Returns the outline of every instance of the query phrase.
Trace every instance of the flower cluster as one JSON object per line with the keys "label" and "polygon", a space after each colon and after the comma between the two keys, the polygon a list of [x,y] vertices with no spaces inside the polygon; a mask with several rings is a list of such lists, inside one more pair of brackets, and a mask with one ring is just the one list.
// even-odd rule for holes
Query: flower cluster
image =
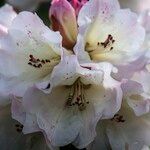
{"label": "flower cluster", "polygon": [[[109,149],[118,150],[141,150],[150,146],[150,51],[150,10],[144,12],[139,16],[128,9],[121,9],[117,0],[80,0],[72,0],[69,2],[66,0],[53,0],[49,12],[49,16],[51,23],[50,27],[45,26],[41,19],[35,14],[30,12],[24,11],[18,14],[7,4],[0,9],[0,109],[0,113],[6,114],[11,104],[11,114],[13,119],[17,120],[20,124],[15,124],[17,130],[10,128],[12,133],[17,132],[27,134],[37,132],[42,132],[45,138],[48,147],[52,150],[71,143],[79,149],[86,148],[90,150],[105,150]],[[0,145],[4,150],[11,146],[3,141]],[[39,147],[46,145],[42,143]],[[7,125],[10,121],[5,121]]]}

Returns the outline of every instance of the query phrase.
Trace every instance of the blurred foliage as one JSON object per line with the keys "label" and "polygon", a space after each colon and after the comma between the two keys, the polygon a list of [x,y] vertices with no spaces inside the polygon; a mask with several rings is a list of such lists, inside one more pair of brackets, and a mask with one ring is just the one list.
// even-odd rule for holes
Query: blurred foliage
{"label": "blurred foliage", "polygon": [[0,0],[0,6],[4,5],[5,1],[4,3],[4,0]]}
{"label": "blurred foliage", "polygon": [[46,3],[41,3],[37,9],[36,12],[38,15],[43,21],[47,26],[50,26],[50,21],[48,15],[50,6],[50,2],[44,2]]}

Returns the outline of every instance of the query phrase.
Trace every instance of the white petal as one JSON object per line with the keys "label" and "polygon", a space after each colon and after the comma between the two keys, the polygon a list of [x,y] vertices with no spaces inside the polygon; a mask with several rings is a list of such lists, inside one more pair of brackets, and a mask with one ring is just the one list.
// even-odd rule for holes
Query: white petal
{"label": "white petal", "polygon": [[[79,29],[81,35],[84,37],[85,51],[89,52],[90,57],[94,61],[110,61],[116,64],[120,64],[127,63],[127,62],[135,60],[137,56],[136,55],[139,48],[142,44],[144,40],[145,33],[143,28],[138,23],[136,14],[127,9],[120,9],[115,5],[114,1],[110,1],[110,3],[112,3],[117,7],[112,7],[114,11],[110,11],[109,9],[110,6],[106,1],[105,4],[106,13],[104,10],[104,15],[101,11],[101,5],[97,4],[103,2],[102,0],[98,1],[95,0],[94,3],[91,1],[84,6],[83,9],[87,9],[86,12],[92,12],[89,10],[95,9],[94,13],[89,14],[89,17],[85,15],[86,16],[83,21],[82,20],[80,24],[80,18],[79,21],[79,28],[84,28],[84,32]],[[111,39],[108,43],[108,37],[113,39],[111,43]],[[83,20],[82,16],[84,16],[81,9],[81,17]],[[77,44],[78,46],[82,43],[78,42]],[[84,21],[87,20],[89,21]],[[131,33],[133,34],[128,34]],[[135,39],[136,36],[136,41]]]}
{"label": "white petal", "polygon": [[139,116],[140,115],[144,115],[142,114],[149,113],[150,111],[150,95],[149,91],[150,87],[149,86],[149,82],[148,82],[150,78],[150,77],[149,73],[145,71],[143,71],[135,73],[132,79],[134,81],[128,81],[127,85],[128,85],[126,88],[125,86],[123,91],[127,90],[126,91],[124,94],[124,99],[127,99],[128,103],[133,110],[134,110],[135,114]]}
{"label": "white petal", "polygon": [[80,11],[79,14],[78,18],[78,22],[79,26],[85,25],[86,24],[94,20],[94,18],[98,16],[99,15],[103,16],[103,18],[104,18],[112,14],[119,9],[119,4],[117,0],[108,0],[110,1],[104,0],[91,0],[84,5],[83,6]]}
{"label": "white petal", "polygon": [[[17,95],[21,96],[24,92],[22,89],[26,90],[26,87],[30,86],[32,84],[46,79],[46,77],[50,74],[53,69],[54,66],[59,63],[60,59],[61,51],[61,39],[62,39],[59,33],[56,33],[52,31],[47,27],[45,26],[38,16],[33,14],[29,12],[22,12],[14,19],[9,31],[8,35],[1,41],[1,51],[0,55],[1,59],[0,68],[0,73],[6,77],[2,80],[2,84],[7,85],[9,86],[8,89],[12,92],[10,88],[14,87],[14,85],[15,84],[16,84],[16,89],[14,88],[13,90]],[[35,59],[35,63],[31,62],[31,58],[32,56],[34,61]],[[18,92],[17,93],[17,89],[21,89],[22,93]],[[36,65],[36,66],[40,65],[42,67],[35,67],[32,65]],[[4,80],[6,80],[6,84],[4,82]],[[46,61],[50,61],[51,62],[46,62]],[[49,40],[47,39],[50,38]]]}
{"label": "white petal", "polygon": [[28,135],[23,135],[23,132],[22,134],[20,129],[19,133],[17,130],[18,126],[22,126],[16,121],[11,118],[10,107],[8,106],[6,107],[5,107],[1,110],[0,111],[0,145],[1,149],[5,149],[10,150],[8,149],[21,150],[19,149],[25,150],[29,149],[34,150],[49,150],[42,135],[39,133],[32,134]]}
{"label": "white petal", "polygon": [[28,133],[36,132],[40,131],[40,129],[37,124],[36,120],[36,116],[32,114],[26,112],[24,106],[23,108],[22,99],[17,98],[13,96],[11,97],[12,101],[11,111],[12,113],[12,118],[20,122],[20,123],[24,125],[23,129],[23,133],[27,134]]}
{"label": "white petal", "polygon": [[147,10],[143,11],[140,15],[139,20],[138,18],[139,23],[143,25],[147,32],[150,32],[150,10]]}
{"label": "white petal", "polygon": [[11,24],[13,20],[16,16],[17,14],[16,13],[10,5],[6,4],[4,6],[0,8],[0,25],[2,25],[7,28],[10,27]]}
{"label": "white petal", "polygon": [[[30,113],[35,114],[37,118],[37,122],[40,128],[45,132],[48,139],[53,146],[62,146],[68,144],[74,140],[78,134],[81,125],[80,120],[78,117],[78,114],[75,114],[75,110],[73,109],[66,108],[65,103],[66,105],[66,96],[67,98],[69,90],[63,87],[59,87],[61,88],[56,88],[52,90],[51,94],[45,94],[37,89],[31,89],[26,93],[24,98],[23,100],[23,104],[27,112]],[[63,95],[61,94],[59,93],[63,93]]]}
{"label": "white petal", "polygon": [[[95,63],[83,64],[79,64],[79,63],[76,56],[75,55],[72,55],[68,56],[63,56],[62,60],[59,65],[58,65],[55,67],[51,77],[51,82],[52,86],[65,85],[72,85],[78,78],[82,78],[79,80],[85,84],[100,84],[102,80],[103,76],[103,71],[99,65]],[[63,71],[62,69],[63,67]]]}
{"label": "white petal", "polygon": [[149,114],[138,117],[136,117],[132,110],[127,106],[124,105],[118,113],[118,114],[123,116],[124,122],[118,122],[114,120],[108,122],[107,130],[107,134],[109,138],[110,143],[112,147],[112,149],[117,150],[123,149],[126,147],[130,149],[130,148],[134,150],[142,150],[140,149],[144,146],[142,145],[149,145],[150,141],[149,139],[150,133],[150,121]]}

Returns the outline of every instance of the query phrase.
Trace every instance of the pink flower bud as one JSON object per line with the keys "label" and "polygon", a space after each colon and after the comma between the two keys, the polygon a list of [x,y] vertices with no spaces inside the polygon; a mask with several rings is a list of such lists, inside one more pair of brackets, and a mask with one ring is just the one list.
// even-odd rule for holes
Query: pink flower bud
{"label": "pink flower bud", "polygon": [[52,25],[52,29],[55,31],[59,31],[63,38],[63,46],[68,49],[72,49],[76,41],[77,35],[77,24],[75,12],[74,8],[71,5],[67,0],[53,0],[52,3],[49,13],[49,17],[51,21]]}

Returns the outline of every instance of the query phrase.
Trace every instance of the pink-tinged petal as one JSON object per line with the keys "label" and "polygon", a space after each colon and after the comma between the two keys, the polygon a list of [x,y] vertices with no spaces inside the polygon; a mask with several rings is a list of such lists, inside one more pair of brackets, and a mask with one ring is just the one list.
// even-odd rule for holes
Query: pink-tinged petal
{"label": "pink-tinged petal", "polygon": [[140,24],[142,24],[144,28],[145,28],[147,32],[150,32],[150,10],[146,10],[140,14],[139,20],[138,20]]}
{"label": "pink-tinged petal", "polygon": [[127,64],[117,65],[116,66],[118,70],[118,72],[113,74],[113,77],[118,80],[126,79],[130,79],[133,75],[135,72],[140,72],[138,71],[146,70],[146,66],[149,60],[146,56],[146,52],[148,51],[144,51],[141,53],[139,52],[136,60],[131,62]]}
{"label": "pink-tinged petal", "polygon": [[104,0],[91,0],[85,4],[81,9],[79,13],[78,20],[78,25],[80,26],[88,24],[86,23],[91,23],[93,21],[99,16],[103,17],[101,19],[105,20],[105,19],[109,18],[112,14],[118,10],[119,10],[120,7],[118,1],[116,0],[108,0],[110,1]]}
{"label": "pink-tinged petal", "polygon": [[76,15],[77,17],[78,15],[80,10],[83,6],[88,0],[71,0],[70,2],[74,9],[75,9]]}
{"label": "pink-tinged petal", "polygon": [[76,20],[75,11],[71,5],[67,0],[53,0],[52,3],[51,7],[49,11],[49,17],[51,21],[52,25],[52,29],[55,31],[59,31],[63,38],[63,46],[67,48],[68,49],[72,49],[76,41],[77,33],[77,25]]}
{"label": "pink-tinged petal", "polygon": [[4,26],[0,24],[0,36],[6,35],[7,33],[7,27]]}
{"label": "pink-tinged petal", "polygon": [[150,74],[148,72],[142,71],[137,73],[136,73],[133,77],[131,81],[130,80],[122,86],[123,86],[124,95],[124,99],[127,100],[128,104],[134,111],[137,116],[139,116],[150,112],[150,99],[149,88],[150,90],[149,82],[148,82],[150,78]]}
{"label": "pink-tinged petal", "polygon": [[140,82],[136,81],[129,80],[129,81],[125,82],[127,83],[122,84],[123,94],[124,92],[124,100],[127,100],[128,105],[133,109],[135,114],[138,116],[148,113],[149,113],[150,109],[150,100],[148,96],[145,94],[147,94],[145,90],[144,92],[144,88],[143,86]]}
{"label": "pink-tinged petal", "polygon": [[13,20],[17,15],[16,13],[10,5],[6,4],[4,6],[0,8],[0,25],[2,25],[7,28],[10,27],[11,24]]}

